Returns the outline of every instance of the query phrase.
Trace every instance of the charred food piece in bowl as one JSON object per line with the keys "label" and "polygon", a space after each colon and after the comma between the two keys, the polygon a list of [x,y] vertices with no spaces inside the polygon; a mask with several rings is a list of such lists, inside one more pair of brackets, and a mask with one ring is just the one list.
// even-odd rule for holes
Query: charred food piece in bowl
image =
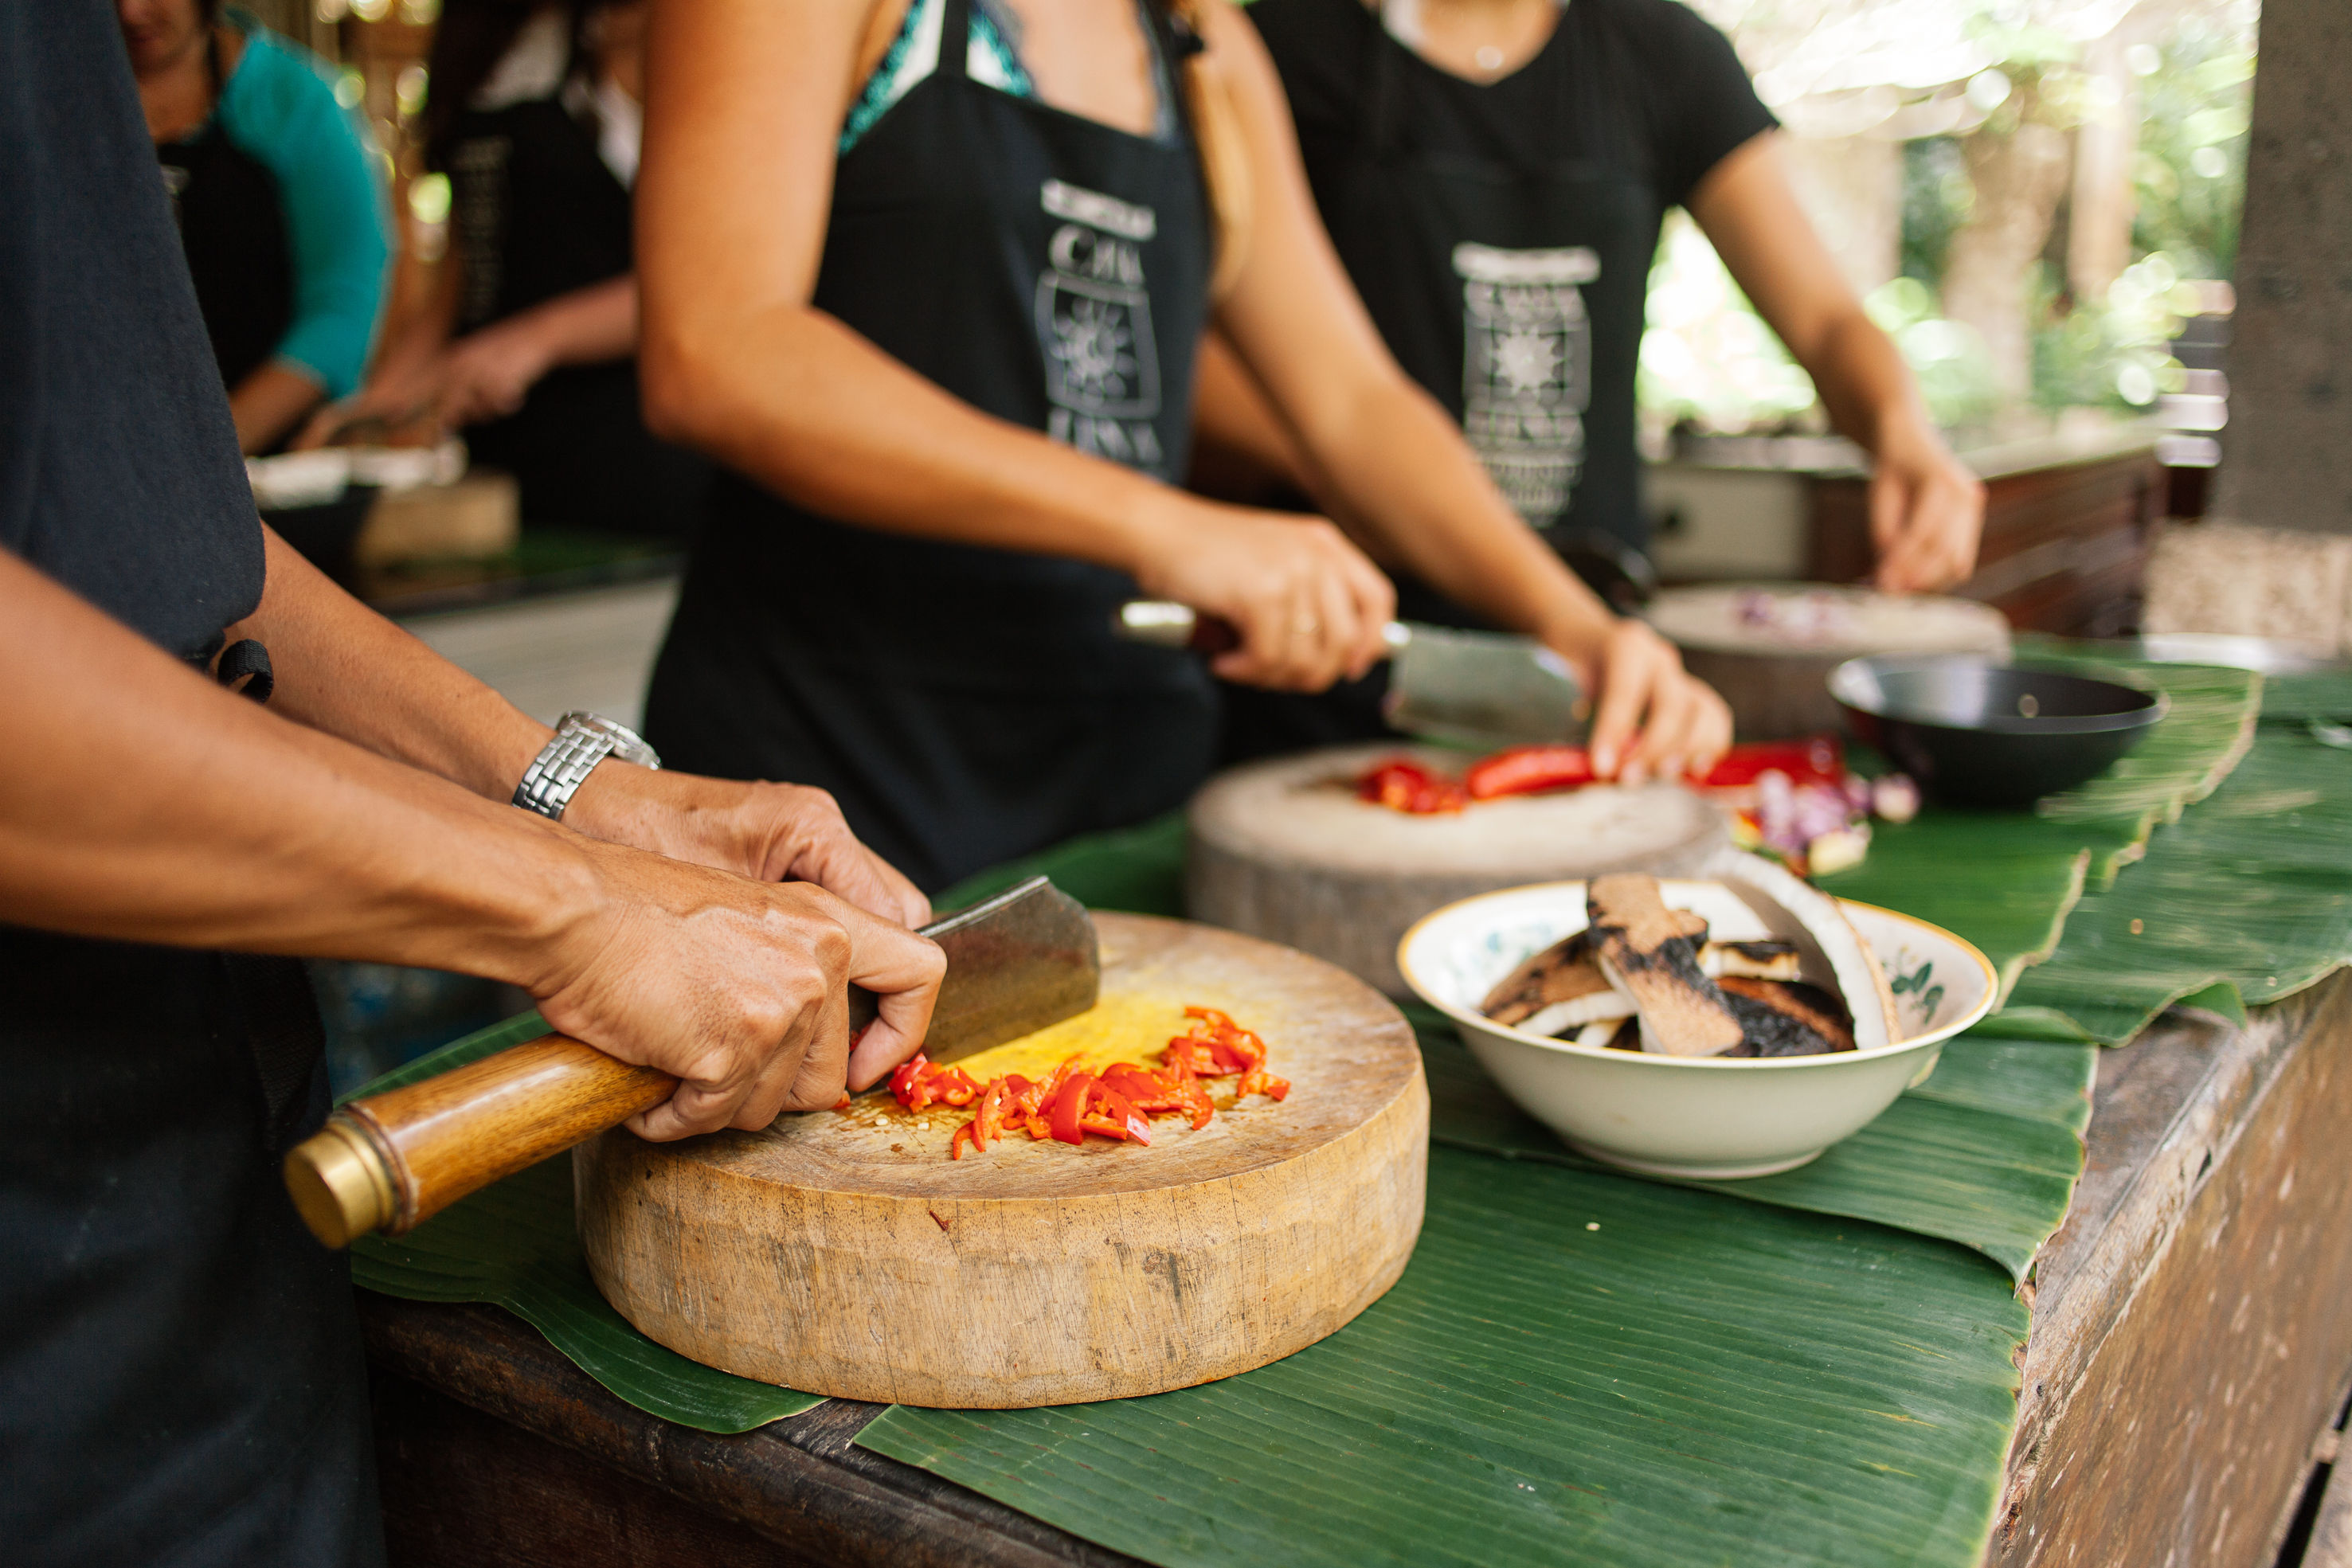
{"label": "charred food piece in bowl", "polygon": [[1732,942],[1707,941],[1700,951],[1700,964],[1704,973],[1717,979],[1734,977],[1761,980],[1792,981],[1801,978],[1801,957],[1796,943],[1778,938]]}
{"label": "charred food piece in bowl", "polygon": [[1834,995],[1824,988],[1805,983],[1727,976],[1718,981],[1734,1013],[1743,1024],[1743,1044],[1726,1054],[1740,1057],[1773,1057],[1815,1055],[1855,1050],[1849,1015]]}
{"label": "charred food piece in bowl", "polygon": [[1537,1034],[1557,1036],[1579,1030],[1593,1023],[1628,1019],[1635,1010],[1633,999],[1613,987],[1592,956],[1589,931],[1580,931],[1529,957],[1495,987],[1481,1005],[1481,1012],[1494,1021]]}
{"label": "charred food piece in bowl", "polygon": [[1603,974],[1636,1003],[1645,1051],[1684,1057],[1719,1056],[1741,1045],[1745,1032],[1720,987],[1700,967],[1698,949],[1707,929],[1705,919],[1690,912],[1668,908],[1663,902],[1657,878],[1624,873],[1594,879],[1588,886],[1587,904],[1594,950]]}

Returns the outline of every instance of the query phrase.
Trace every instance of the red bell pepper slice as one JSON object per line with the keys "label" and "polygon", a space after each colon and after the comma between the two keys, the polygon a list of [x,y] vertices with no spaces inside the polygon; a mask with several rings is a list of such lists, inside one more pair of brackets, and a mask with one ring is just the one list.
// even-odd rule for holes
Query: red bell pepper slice
{"label": "red bell pepper slice", "polygon": [[1595,776],[1589,752],[1581,747],[1554,744],[1516,747],[1490,755],[1471,765],[1465,775],[1464,787],[1471,799],[1483,800],[1516,795],[1579,789],[1594,781]]}
{"label": "red bell pepper slice", "polygon": [[1064,1082],[1047,1109],[1046,1117],[1052,1137],[1074,1145],[1082,1144],[1085,1134],[1081,1124],[1089,1093],[1096,1086],[1097,1079],[1090,1073],[1074,1072]]}

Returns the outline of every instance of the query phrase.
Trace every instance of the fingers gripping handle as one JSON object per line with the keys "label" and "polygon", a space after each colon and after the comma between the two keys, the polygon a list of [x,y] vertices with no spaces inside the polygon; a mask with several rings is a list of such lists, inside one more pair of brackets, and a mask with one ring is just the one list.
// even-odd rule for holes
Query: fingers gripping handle
{"label": "fingers gripping handle", "polygon": [[373,1230],[402,1234],[451,1203],[667,1101],[678,1081],[658,1070],[624,1063],[573,1039],[552,1033],[415,1084],[350,1103],[335,1111],[322,1129],[288,1153],[285,1179],[303,1219],[322,1242],[339,1248]]}

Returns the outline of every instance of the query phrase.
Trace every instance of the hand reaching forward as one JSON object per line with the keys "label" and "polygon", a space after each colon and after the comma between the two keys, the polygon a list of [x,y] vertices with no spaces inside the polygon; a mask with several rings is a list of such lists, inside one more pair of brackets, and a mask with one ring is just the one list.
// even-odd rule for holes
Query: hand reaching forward
{"label": "hand reaching forward", "polygon": [[1985,505],[1985,486],[1934,437],[1889,444],[1879,453],[1868,490],[1871,532],[1877,562],[1873,582],[1881,591],[1901,594],[1946,590],[1968,578],[1975,570]]}
{"label": "hand reaching forward", "polygon": [[1587,693],[1598,695],[1589,746],[1595,773],[1632,785],[1652,778],[1673,779],[1706,771],[1731,744],[1733,724],[1727,704],[1713,689],[1684,670],[1677,651],[1654,630],[1638,621],[1618,620],[1612,625],[1596,656],[1570,657]]}
{"label": "hand reaching forward", "polygon": [[[631,1131],[662,1142],[728,1127],[756,1130],[782,1113],[835,1105],[845,1088],[866,1089],[919,1048],[945,969],[937,946],[810,883],[767,883],[615,847],[595,846],[590,854],[597,886],[586,915],[569,923],[557,938],[558,967],[533,990],[550,1024],[622,1060],[674,1073],[682,1080],[670,1100],[629,1120]],[[846,988],[854,982],[878,995],[880,1016],[852,1050],[846,1030]]]}

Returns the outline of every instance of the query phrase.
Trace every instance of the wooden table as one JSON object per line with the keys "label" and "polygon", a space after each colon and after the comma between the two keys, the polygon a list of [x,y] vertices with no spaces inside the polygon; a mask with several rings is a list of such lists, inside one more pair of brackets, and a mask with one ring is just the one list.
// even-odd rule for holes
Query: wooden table
{"label": "wooden table", "polygon": [[[2002,1567],[2181,1563],[2201,1568],[2255,1568],[2271,1563],[2352,1370],[2352,975],[2339,975],[2239,1028],[2177,1013],[2101,1062],[2087,1168],[2069,1218],[2036,1266],[2033,1332],[2023,1358],[2021,1418],[1989,1563]],[[428,1305],[362,1294],[392,1562],[457,1568],[599,1568],[605,1564],[1108,1563],[1130,1562],[924,1472],[854,1447],[855,1434],[884,1407],[838,1400],[741,1437],[715,1437],[671,1426],[614,1399],[520,1322],[494,1308]]]}

